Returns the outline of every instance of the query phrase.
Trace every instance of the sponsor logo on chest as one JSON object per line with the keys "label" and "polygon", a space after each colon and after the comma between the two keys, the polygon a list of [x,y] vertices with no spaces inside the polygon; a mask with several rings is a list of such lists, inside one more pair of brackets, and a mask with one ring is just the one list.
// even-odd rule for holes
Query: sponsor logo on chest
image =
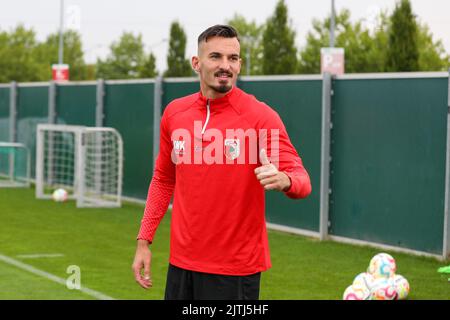
{"label": "sponsor logo on chest", "polygon": [[175,154],[180,155],[184,153],[185,151],[185,142],[187,141],[177,140],[173,140],[173,149],[175,153]]}

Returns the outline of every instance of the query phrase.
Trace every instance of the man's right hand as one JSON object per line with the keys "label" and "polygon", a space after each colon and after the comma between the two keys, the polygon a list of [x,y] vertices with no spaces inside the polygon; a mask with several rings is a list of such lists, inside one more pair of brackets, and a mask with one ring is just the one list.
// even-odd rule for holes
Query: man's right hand
{"label": "man's right hand", "polygon": [[149,242],[146,240],[137,240],[137,247],[134,261],[132,267],[134,273],[135,279],[138,284],[145,289],[152,287],[151,270],[150,272],[151,260],[151,252],[149,248]]}

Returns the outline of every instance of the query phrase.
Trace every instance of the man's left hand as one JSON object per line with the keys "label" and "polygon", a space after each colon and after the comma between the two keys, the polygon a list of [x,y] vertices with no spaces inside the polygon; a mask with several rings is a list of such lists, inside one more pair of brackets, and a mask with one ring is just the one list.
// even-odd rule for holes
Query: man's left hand
{"label": "man's left hand", "polygon": [[265,149],[261,149],[259,156],[262,165],[254,170],[256,177],[264,188],[266,190],[271,190],[284,191],[288,190],[291,185],[290,179],[284,172],[280,171],[276,168],[274,164],[270,163]]}

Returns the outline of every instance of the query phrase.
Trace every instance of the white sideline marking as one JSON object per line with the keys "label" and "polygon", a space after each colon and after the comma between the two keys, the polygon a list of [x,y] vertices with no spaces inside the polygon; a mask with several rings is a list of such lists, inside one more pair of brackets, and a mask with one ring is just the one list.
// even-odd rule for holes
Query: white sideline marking
{"label": "white sideline marking", "polygon": [[61,254],[26,254],[22,255],[18,255],[16,256],[17,258],[26,259],[43,258],[51,258],[62,257],[65,255]]}
{"label": "white sideline marking", "polygon": [[[8,264],[12,265],[21,269],[55,282],[66,286],[66,279],[64,279],[31,266],[4,255],[0,254],[0,260]],[[115,300],[115,299],[97,291],[82,286],[79,290],[80,291],[88,295],[100,300]]]}

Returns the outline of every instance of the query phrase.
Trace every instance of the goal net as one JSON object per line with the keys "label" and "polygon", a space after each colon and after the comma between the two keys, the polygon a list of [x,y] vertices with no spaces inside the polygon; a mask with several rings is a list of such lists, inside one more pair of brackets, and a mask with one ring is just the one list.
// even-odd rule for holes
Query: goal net
{"label": "goal net", "polygon": [[47,199],[51,198],[53,191],[59,188],[64,188],[68,193],[70,199],[75,199],[78,207],[121,207],[123,152],[123,143],[120,135],[114,128],[61,125],[39,124],[37,128],[36,177],[36,198]]}
{"label": "goal net", "polygon": [[20,143],[0,142],[0,187],[30,187],[30,154],[28,149],[25,145]]}

